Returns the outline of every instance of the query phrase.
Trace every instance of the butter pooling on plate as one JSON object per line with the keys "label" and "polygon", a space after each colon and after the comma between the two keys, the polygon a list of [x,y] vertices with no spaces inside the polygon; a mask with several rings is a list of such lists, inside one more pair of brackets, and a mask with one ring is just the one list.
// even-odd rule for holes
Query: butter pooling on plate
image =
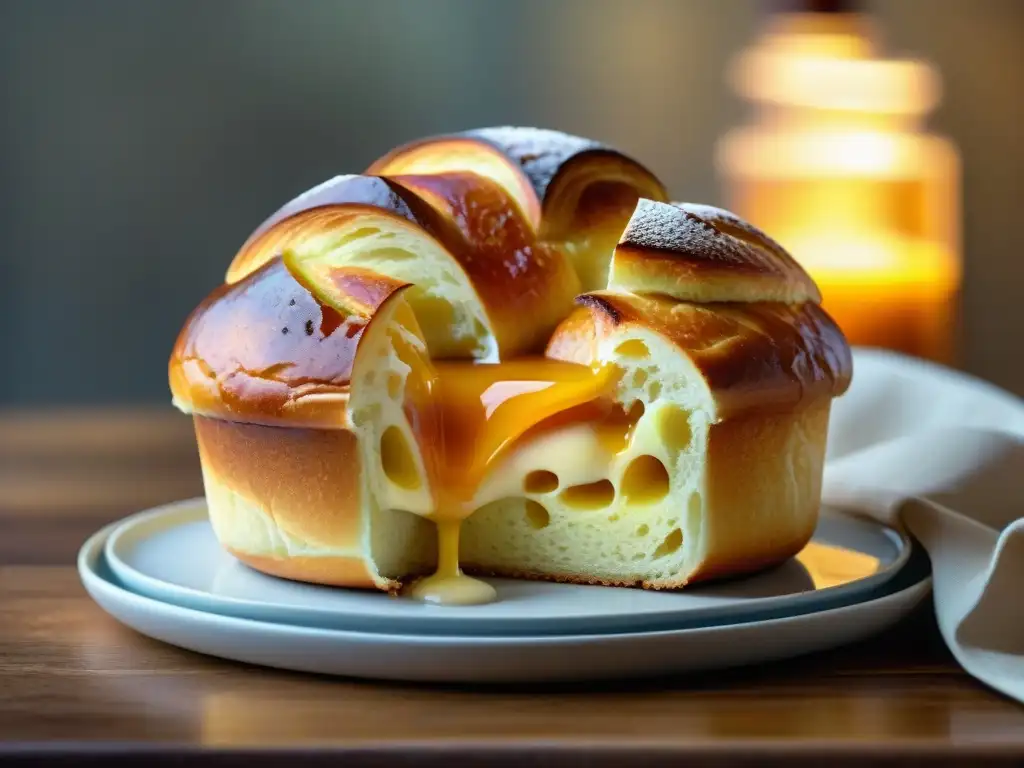
{"label": "butter pooling on plate", "polygon": [[470,576],[494,575],[664,589],[765,568],[801,551],[816,526],[829,406],[850,384],[851,352],[808,274],[771,238],[724,210],[671,202],[662,184],[642,165],[613,149],[553,131],[503,127],[427,139],[397,148],[361,175],[337,176],[287,204],[257,228],[229,265],[225,281],[188,317],[171,356],[169,374],[175,404],[194,419],[211,522],[220,543],[243,562],[275,576],[345,587],[405,591],[426,601],[472,603],[493,599],[493,589]]}

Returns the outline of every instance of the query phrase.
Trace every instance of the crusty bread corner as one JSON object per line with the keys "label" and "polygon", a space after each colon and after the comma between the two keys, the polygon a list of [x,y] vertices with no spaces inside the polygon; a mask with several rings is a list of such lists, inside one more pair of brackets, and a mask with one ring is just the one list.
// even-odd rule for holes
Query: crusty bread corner
{"label": "crusty bread corner", "polygon": [[[284,428],[234,422],[195,415],[194,419],[209,517],[217,539],[233,556],[259,571],[282,578],[334,586],[398,591],[403,579],[428,572],[436,556],[432,524],[419,516],[374,507],[366,498],[358,472],[338,469],[359,467],[362,461],[354,432],[347,429]],[[387,543],[367,546],[367,538],[387,538]],[[388,552],[401,552],[401,560],[387,561]]]}
{"label": "crusty bread corner", "polygon": [[236,283],[219,286],[191,313],[181,329],[168,364],[169,382],[175,405],[186,413],[267,425],[337,427],[345,423],[352,363],[366,319],[357,315],[343,316],[316,301],[276,258]]}
{"label": "crusty bread corner", "polygon": [[[629,363],[629,356],[616,351],[610,339],[619,339],[619,347],[633,336],[664,347],[665,360],[678,359],[677,375],[706,390],[710,417],[717,422],[750,410],[774,410],[790,408],[843,395],[852,377],[852,353],[842,333],[830,316],[817,304],[743,303],[706,304],[677,301],[658,295],[638,295],[607,290],[583,295],[577,300],[581,306],[560,325],[549,342],[546,353],[549,357],[587,364],[600,359]],[[668,372],[663,368],[656,368],[659,380]]]}
{"label": "crusty bread corner", "polygon": [[[828,403],[819,403],[791,413],[751,414],[696,430],[694,437],[708,454],[703,463],[684,457],[693,469],[672,475],[673,488],[659,503],[633,505],[623,501],[600,509],[582,510],[563,504],[557,496],[505,499],[479,509],[465,524],[462,559],[465,570],[471,574],[669,590],[716,578],[742,575],[782,562],[802,550],[815,531],[820,505],[820,486],[829,416]],[[535,503],[547,512],[543,528],[537,529]]]}
{"label": "crusty bread corner", "polygon": [[[424,371],[425,343],[402,289],[385,297],[361,330],[346,376],[354,385],[343,406],[334,412],[331,424],[286,424],[267,420],[257,423],[193,414],[210,518],[219,542],[240,559],[261,571],[281,577],[341,586],[397,590],[404,579],[427,572],[437,556],[433,526],[421,516],[429,507],[429,490],[421,484],[426,474],[422,459],[412,448],[416,442],[402,405],[408,394],[414,394]],[[414,466],[415,484],[403,483],[380,469],[386,463],[380,453],[391,443],[404,451],[400,458]],[[396,511],[385,499],[407,511]]]}
{"label": "crusty bread corner", "polygon": [[[748,304],[704,305],[606,291],[581,297],[582,307],[557,329],[547,349],[548,356],[584,364],[613,363],[622,371],[616,396],[625,411],[640,414],[628,449],[591,474],[550,480],[546,488],[492,501],[465,522],[463,557],[468,571],[505,575],[544,575],[571,582],[633,585],[666,590],[717,576],[741,574],[783,561],[800,550],[814,533],[820,502],[820,486],[831,400],[849,386],[850,364],[841,335],[817,305]],[[510,460],[519,476],[551,467],[530,463],[528,445]],[[585,453],[585,442],[566,444],[565,451]]]}

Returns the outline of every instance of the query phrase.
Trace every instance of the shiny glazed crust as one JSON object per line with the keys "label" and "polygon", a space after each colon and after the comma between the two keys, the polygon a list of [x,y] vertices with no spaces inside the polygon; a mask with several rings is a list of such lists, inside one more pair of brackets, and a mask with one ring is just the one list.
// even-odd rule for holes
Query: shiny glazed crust
{"label": "shiny glazed crust", "polygon": [[[361,461],[354,434],[346,429],[285,428],[239,423],[195,415],[194,422],[210,519],[219,541],[233,555],[258,570],[278,577],[329,585],[395,591],[401,581],[380,574],[365,545],[370,519],[364,515],[359,480]],[[401,521],[415,528],[424,542],[433,541],[428,522],[404,514]]]}
{"label": "shiny glazed crust", "polygon": [[618,294],[607,291],[582,295],[578,301],[582,306],[561,324],[551,338],[546,353],[549,357],[583,363],[597,359],[599,342],[617,328],[631,326],[656,332],[695,364],[716,404],[715,420],[721,421],[752,410],[784,410],[839,396],[847,390],[852,376],[852,358],[848,345],[832,319],[816,304],[793,305],[766,303],[738,304],[691,304],[658,297]]}
{"label": "shiny glazed crust", "polygon": [[192,312],[180,332],[169,362],[169,382],[176,405],[187,412],[252,423],[284,425],[311,424],[339,427],[345,425],[349,380],[356,349],[367,320],[358,316],[344,317],[319,303],[292,276],[277,258],[236,283],[220,286]]}
{"label": "shiny glazed crust", "polygon": [[[536,234],[502,187],[488,179],[465,173],[447,173],[434,175],[398,175],[387,178],[339,177],[316,192],[286,206],[287,215],[276,214],[237,253],[227,273],[227,282],[240,282],[288,249],[296,250],[347,232],[352,237],[364,219],[367,227],[385,228],[447,255],[457,281],[468,283],[504,356],[533,353],[541,349],[552,329],[567,312],[581,287],[565,254],[554,245],[538,241]],[[316,207],[302,207],[316,201]]]}
{"label": "shiny glazed crust", "polygon": [[479,157],[480,170],[498,180],[520,204],[527,217],[537,231],[560,229],[579,202],[584,186],[578,177],[597,176],[602,183],[623,182],[635,188],[640,197],[656,200],[668,200],[668,193],[658,178],[640,163],[616,150],[593,140],[546,129],[505,126],[479,129],[421,139],[397,147],[373,163],[367,170],[367,174],[383,174],[437,172],[469,155]]}

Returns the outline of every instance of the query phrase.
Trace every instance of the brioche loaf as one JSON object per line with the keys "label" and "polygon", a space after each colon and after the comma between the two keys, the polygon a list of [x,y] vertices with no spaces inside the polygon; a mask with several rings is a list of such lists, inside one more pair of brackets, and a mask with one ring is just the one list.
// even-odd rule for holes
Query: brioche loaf
{"label": "brioche loaf", "polygon": [[350,587],[396,590],[455,555],[467,573],[676,589],[702,579],[744,573],[785,560],[805,546],[816,524],[830,402],[849,385],[852,365],[848,343],[822,307],[816,285],[778,243],[725,210],[670,202],[663,186],[645,167],[610,148],[552,131],[503,127],[427,139],[394,149],[361,175],[336,177],[287,203],[260,225],[232,260],[224,282],[188,317],[170,357],[169,376],[174,403],[194,419],[211,522],[223,546],[256,569],[286,578]]}

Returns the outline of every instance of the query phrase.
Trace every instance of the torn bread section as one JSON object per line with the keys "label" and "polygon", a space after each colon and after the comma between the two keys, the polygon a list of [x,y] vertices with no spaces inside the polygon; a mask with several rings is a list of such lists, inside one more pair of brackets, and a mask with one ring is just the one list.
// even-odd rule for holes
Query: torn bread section
{"label": "torn bread section", "polygon": [[[437,558],[433,527],[424,516],[432,509],[429,488],[416,480],[425,474],[415,452],[406,454],[410,463],[397,486],[388,495],[400,502],[393,507],[380,505],[383,492],[375,447],[395,438],[413,443],[412,429],[402,407],[401,389],[415,388],[414,367],[401,362],[424,343],[400,288],[385,298],[355,337],[346,339],[354,362],[344,374],[345,383],[359,380],[364,384],[341,399],[332,400],[334,411],[313,423],[287,427],[274,418],[255,423],[193,413],[211,522],[219,541],[239,559],[271,575],[333,585],[396,591],[405,579],[429,572]],[[331,344],[331,336],[344,332],[341,326],[319,339],[321,344]],[[317,396],[315,383],[306,382],[311,389],[299,399]],[[303,311],[297,301],[289,310]],[[395,397],[374,397],[381,392]]]}
{"label": "torn bread section", "polygon": [[[294,279],[287,267],[291,251],[224,289],[196,311],[182,333],[170,366],[175,403],[195,417],[214,531],[228,549],[265,572],[294,579],[309,569],[311,581],[393,590],[433,566],[442,548],[441,572],[457,576],[457,525],[474,509],[477,488],[504,450],[536,423],[602,398],[610,386],[609,372],[542,358],[490,365],[469,361],[433,362],[409,296],[409,285],[349,264]],[[306,286],[317,285],[316,298]]]}
{"label": "torn bread section", "polygon": [[400,336],[389,343],[386,370],[388,385],[381,384],[379,372],[370,371],[374,378],[363,378],[358,358],[353,380],[353,425],[367,451],[363,461],[380,506],[421,514],[435,523],[437,530],[437,569],[433,575],[412,585],[411,594],[428,602],[469,604],[489,601],[495,597],[492,587],[463,575],[459,562],[461,527],[495,489],[495,476],[508,477],[508,471],[498,471],[504,458],[522,440],[533,445],[563,431],[566,425],[590,423],[622,433],[625,425],[612,426],[610,393],[615,379],[612,369],[592,369],[575,363],[537,359],[490,365],[461,362],[430,362],[424,351]]}
{"label": "torn bread section", "polygon": [[[698,305],[640,296],[594,293],[558,329],[544,359],[519,359],[499,364],[432,360],[404,285],[378,291],[381,281],[366,282],[359,301],[378,304],[369,318],[342,317],[326,326],[297,295],[273,265],[230,288],[237,313],[247,311],[247,345],[232,344],[235,351],[258,350],[244,366],[250,371],[270,370],[292,405],[278,413],[277,400],[260,400],[244,413],[231,401],[219,401],[224,422],[197,413],[197,430],[215,530],[226,547],[261,570],[288,578],[393,590],[434,571],[446,587],[434,593],[438,600],[457,599],[446,586],[468,583],[462,572],[673,588],[721,573],[737,573],[777,562],[799,550],[813,530],[830,400],[849,383],[849,362],[831,336],[837,332],[816,305]],[[301,320],[314,330],[288,351],[294,363],[285,369],[270,365],[268,341]],[[210,343],[221,343],[214,312],[190,327],[190,351],[221,364]],[[314,412],[321,420],[334,402],[331,418],[299,427],[282,426],[295,403],[317,397],[321,385],[326,399]],[[346,295],[329,299],[343,309],[359,272],[345,266],[344,280],[329,283]],[[329,348],[339,353],[328,369],[321,353]],[[476,590],[467,601],[477,602],[490,596]],[[262,424],[237,423],[259,416],[270,420]],[[355,362],[343,371],[342,353]],[[184,404],[191,390],[175,390]]]}
{"label": "torn bread section", "polygon": [[[507,486],[467,521],[463,557],[467,570],[478,573],[672,589],[704,579],[756,570],[791,557],[807,543],[817,522],[821,477],[831,400],[849,384],[850,363],[834,343],[835,328],[816,305],[699,306],[646,297],[602,295],[583,299],[584,307],[566,321],[552,340],[548,355],[581,363],[613,361],[622,371],[614,396],[627,413],[641,412],[625,448],[613,455],[587,427],[560,435],[531,454],[527,446],[509,460],[520,462],[512,474],[528,478],[520,490]],[[569,451],[582,458],[564,479],[549,462]]]}

